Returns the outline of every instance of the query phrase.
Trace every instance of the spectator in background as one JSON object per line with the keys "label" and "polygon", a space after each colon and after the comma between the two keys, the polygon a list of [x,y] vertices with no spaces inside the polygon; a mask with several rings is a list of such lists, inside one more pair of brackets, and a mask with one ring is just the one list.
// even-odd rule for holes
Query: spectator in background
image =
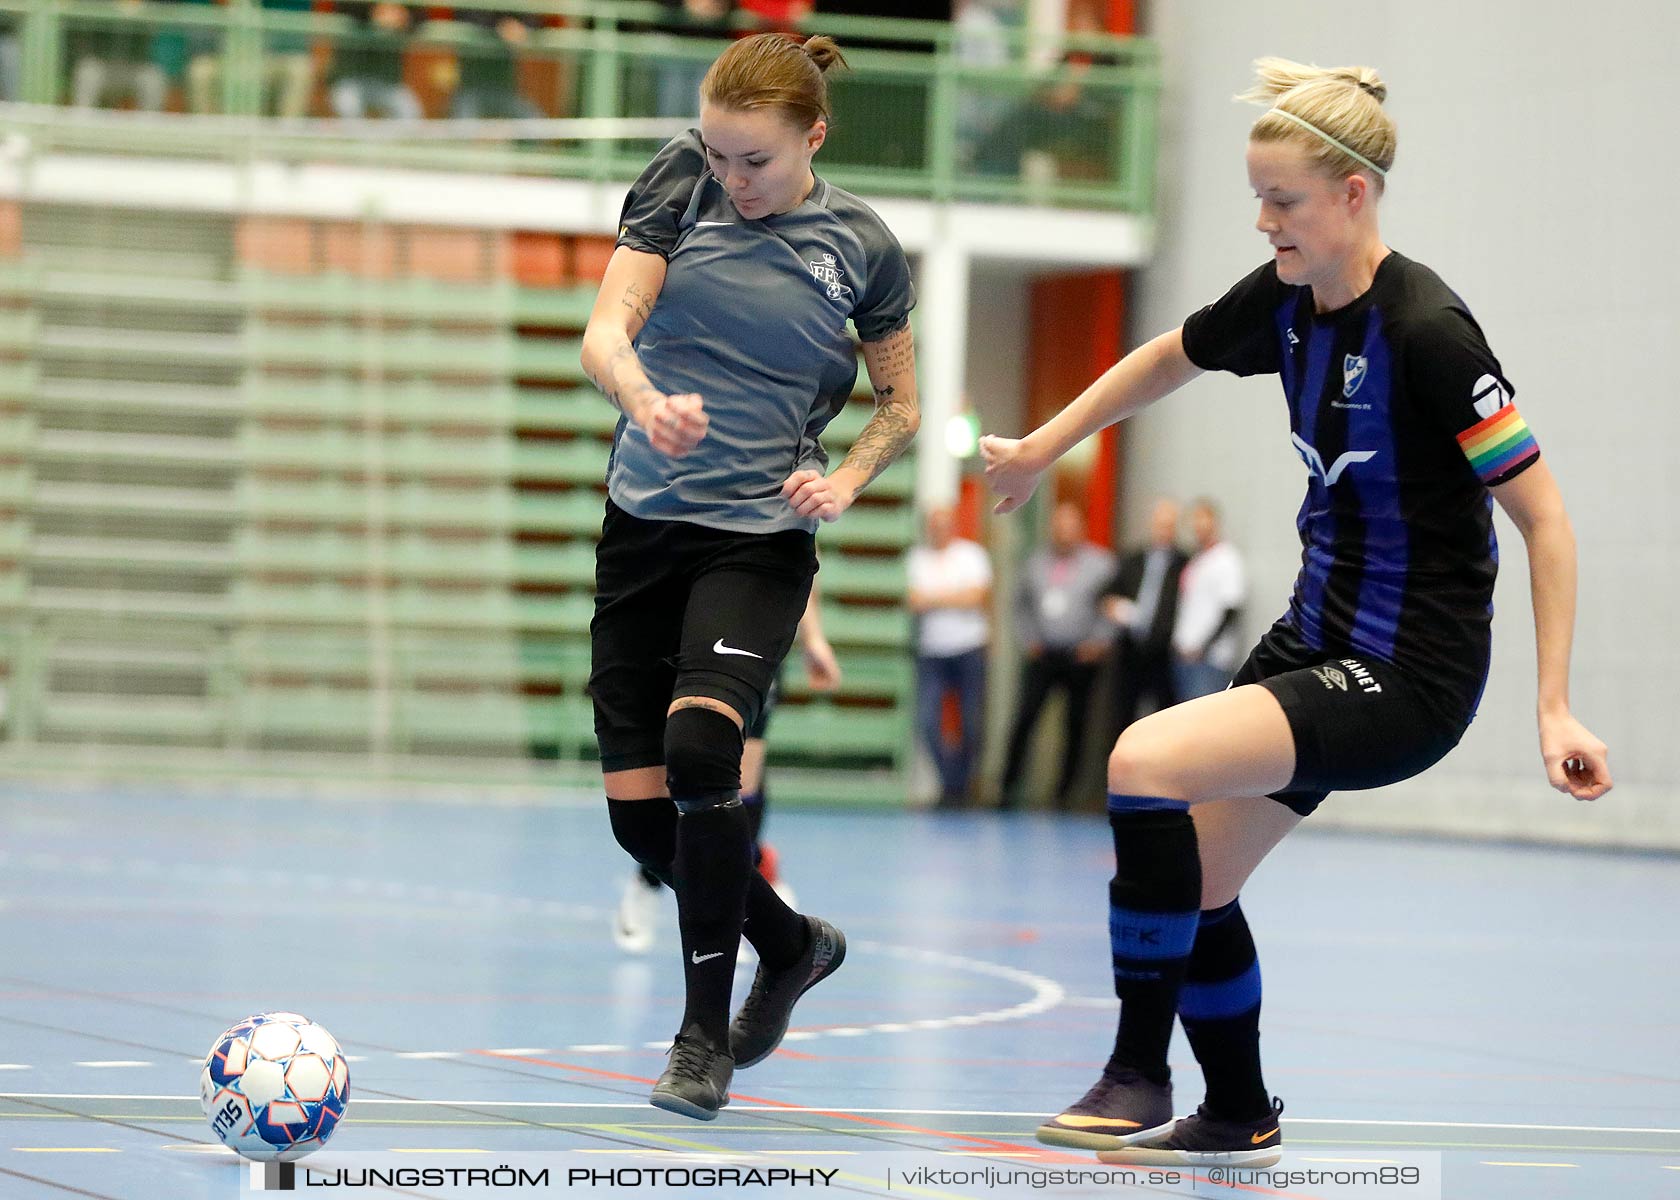
{"label": "spectator in background", "polygon": [[11,102],[17,100],[19,93],[19,83],[21,72],[21,48],[17,33],[17,18],[13,13],[0,14],[0,102]]}
{"label": "spectator in background", "polygon": [[519,88],[517,55],[529,42],[532,34],[539,26],[539,20],[534,14],[504,10],[458,8],[454,10],[454,20],[483,29],[491,37],[487,44],[475,45],[459,54],[459,81],[451,106],[450,117],[458,119],[507,119],[540,117],[544,114]]}
{"label": "spectator in background", "polygon": [[813,12],[813,0],[738,0],[738,8],[756,17],[763,30],[793,31],[798,23]]}
{"label": "spectator in background", "polygon": [[395,118],[418,119],[424,115],[418,98],[403,80],[404,53],[415,23],[415,15],[408,6],[384,0],[372,3],[339,0],[335,8],[350,17],[358,26],[355,32],[335,46],[331,100],[334,114],[342,118],[361,118],[376,111]]}
{"label": "spectator in background", "polygon": [[[816,11],[824,17],[831,16],[931,21],[951,21],[953,0],[816,0]],[[848,37],[848,46],[863,49],[885,49],[903,52],[932,53],[935,48],[932,42],[889,38],[876,39]]]}
{"label": "spectator in background", "polygon": [[1021,782],[1031,737],[1050,692],[1060,689],[1065,695],[1064,746],[1053,801],[1055,809],[1067,810],[1083,752],[1091,694],[1099,665],[1108,653],[1113,631],[1100,612],[1100,596],[1114,572],[1113,554],[1087,542],[1084,514],[1078,504],[1065,501],[1055,506],[1050,525],[1050,544],[1029,557],[1022,572],[1017,595],[1017,631],[1026,651],[1017,709],[1011,732],[999,808],[1012,811],[1023,799]]}
{"label": "spectator in background", "polygon": [[[1011,63],[1010,30],[1021,27],[1025,16],[1025,0],[961,0],[954,22],[954,57],[963,68],[1000,68]],[[989,136],[999,127],[1011,104],[1008,96],[993,82],[963,79],[958,86],[957,127],[957,154],[963,170],[975,170],[977,155]]]}
{"label": "spectator in background", "polygon": [[[655,115],[669,117],[692,117],[698,112],[700,84],[710,64],[709,58],[670,57],[656,64]],[[682,38],[720,40],[729,37],[730,22],[736,7],[735,0],[660,0],[666,12],[657,28],[659,32]]]}
{"label": "spectator in background", "polygon": [[[101,106],[117,107],[131,99],[140,111],[159,112],[165,108],[168,84],[165,68],[155,59],[158,37],[152,26],[124,21],[120,24],[71,24],[67,37],[69,61],[73,64],[71,82],[72,104],[83,109]],[[141,0],[116,0],[114,7],[122,13],[140,13]]]}
{"label": "spectator in background", "polygon": [[1188,557],[1177,543],[1179,504],[1165,497],[1158,499],[1151,510],[1148,544],[1126,554],[1105,593],[1104,613],[1119,629],[1114,644],[1115,726],[1111,742],[1137,718],[1174,703],[1172,639],[1178,610],[1181,579]]}
{"label": "spectator in background", "polygon": [[[265,35],[263,65],[264,110],[289,120],[306,116],[313,90],[314,78],[309,34],[292,32],[276,32]],[[219,35],[196,33],[189,38],[189,59],[186,72],[188,105],[192,112],[209,113],[222,111],[222,78],[223,60]],[[305,14],[312,10],[312,0],[261,0],[261,8]]]}
{"label": "spectator in background", "polygon": [[1218,509],[1206,498],[1197,500],[1190,509],[1192,531],[1197,550],[1184,569],[1180,588],[1179,607],[1173,633],[1175,703],[1224,690],[1241,659],[1239,620],[1246,593],[1245,571],[1239,551],[1221,536]]}
{"label": "spectator in background", "polygon": [[[932,756],[941,782],[940,809],[966,806],[974,768],[980,753],[992,569],[988,553],[977,543],[954,536],[954,512],[946,506],[930,510],[926,517],[926,543],[910,550],[907,567],[909,608],[916,616],[917,734]],[[958,745],[947,748],[943,732],[944,697],[953,690],[958,695],[961,725]]]}
{"label": "spectator in background", "polygon": [[[1064,162],[1104,166],[1109,160],[1115,129],[1114,94],[1090,87],[1084,78],[1093,65],[1113,65],[1110,59],[1094,57],[1087,52],[1071,51],[1064,55],[1062,68],[1037,93],[1005,114],[977,148],[974,166],[983,174],[1014,176],[1023,173],[1023,156],[1030,153],[1049,154]],[[1079,34],[1104,33],[1102,16],[1094,0],[1070,0],[1067,31]]]}

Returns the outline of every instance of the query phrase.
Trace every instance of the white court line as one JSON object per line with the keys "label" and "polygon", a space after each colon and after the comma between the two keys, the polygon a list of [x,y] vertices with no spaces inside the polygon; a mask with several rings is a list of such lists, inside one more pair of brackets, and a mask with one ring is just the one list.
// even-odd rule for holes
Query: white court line
{"label": "white court line", "polygon": [[[1632,1133],[1680,1135],[1680,1128],[1619,1127],[1398,1120],[1310,1118],[1288,1117],[1290,1124],[1368,1127],[1396,1127],[1554,1131],[1598,1133]],[[1028,1111],[907,1109],[899,1108],[848,1108],[829,1106],[744,1105],[731,1103],[729,1111],[866,1115],[900,1115],[1043,1118],[1043,1110]],[[388,1099],[372,1096],[361,1093],[358,1101],[363,1105],[464,1106],[488,1108],[577,1109],[646,1111],[646,1101],[604,1103],[445,1099]],[[0,1099],[160,1100],[198,1103],[197,1095],[163,1094],[87,1094],[0,1092]]]}
{"label": "white court line", "polygon": [[126,1068],[149,1067],[155,1065],[150,1061],[127,1060],[78,1060],[73,1065],[92,1068]]}

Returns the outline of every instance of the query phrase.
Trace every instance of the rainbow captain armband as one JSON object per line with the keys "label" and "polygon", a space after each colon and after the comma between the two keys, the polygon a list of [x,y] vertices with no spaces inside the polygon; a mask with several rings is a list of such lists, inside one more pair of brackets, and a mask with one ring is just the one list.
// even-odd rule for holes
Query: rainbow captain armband
{"label": "rainbow captain armband", "polygon": [[1518,467],[1539,456],[1539,447],[1532,433],[1514,406],[1506,405],[1489,417],[1457,435],[1457,441],[1473,468],[1484,483],[1491,485],[1500,481]]}

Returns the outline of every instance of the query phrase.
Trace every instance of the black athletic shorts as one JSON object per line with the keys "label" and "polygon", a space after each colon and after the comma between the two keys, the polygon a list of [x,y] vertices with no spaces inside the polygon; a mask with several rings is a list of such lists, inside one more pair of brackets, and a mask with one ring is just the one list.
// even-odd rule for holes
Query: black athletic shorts
{"label": "black athletic shorts", "polygon": [[597,555],[596,602],[591,626],[592,666],[589,684],[602,769],[607,772],[662,765],[666,713],[676,696],[705,696],[730,704],[750,730],[759,718],[768,691],[794,639],[817,566],[813,534],[799,529],[749,535],[684,522],[640,520],[608,500]]}
{"label": "black athletic shorts", "polygon": [[1330,791],[1372,789],[1410,778],[1442,759],[1462,738],[1472,714],[1454,718],[1451,706],[1412,676],[1392,664],[1350,651],[1313,650],[1292,626],[1281,620],[1266,633],[1234,676],[1231,687],[1257,683],[1272,692],[1282,705],[1294,737],[1297,764],[1289,785],[1271,797],[1304,816],[1313,812]]}

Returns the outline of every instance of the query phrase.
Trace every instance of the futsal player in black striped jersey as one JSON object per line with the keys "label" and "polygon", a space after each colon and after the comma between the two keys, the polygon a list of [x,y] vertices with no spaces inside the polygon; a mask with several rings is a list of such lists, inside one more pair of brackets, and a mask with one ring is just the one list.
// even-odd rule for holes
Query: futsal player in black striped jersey
{"label": "futsal player in black striped jersey", "polygon": [[[1120,361],[1052,420],[1023,439],[982,438],[987,477],[1005,513],[1024,503],[1049,465],[1086,437],[1163,397],[1207,370],[1279,375],[1288,402],[1291,442],[1307,468],[1307,491],[1298,515],[1303,562],[1287,612],[1261,639],[1227,691],[1166,709],[1133,725],[1119,737],[1108,763],[1109,812],[1118,865],[1110,886],[1109,929],[1120,1020],[1112,1056],[1090,1092],[1039,1128],[1040,1141],[1097,1149],[1103,1162],[1268,1165],[1281,1155],[1280,1104],[1265,1088],[1259,1058],[1260,971],[1237,894],[1264,856],[1333,790],[1376,788],[1416,775],[1453,749],[1473,717],[1487,676],[1497,550],[1490,510],[1496,501],[1523,535],[1528,553],[1537,639],[1539,744],[1549,782],[1580,800],[1596,800],[1611,788],[1605,745],[1571,715],[1567,692],[1576,576],[1575,540],[1555,480],[1513,401],[1515,392],[1465,304],[1431,270],[1386,247],[1378,229],[1378,205],[1397,142],[1376,71],[1360,67],[1323,70],[1265,58],[1248,99],[1270,106],[1252,128],[1246,161],[1272,257],[1218,300]],[[1176,1014],[1206,1076],[1207,1096],[1194,1115],[1174,1121],[1166,1054]]]}

